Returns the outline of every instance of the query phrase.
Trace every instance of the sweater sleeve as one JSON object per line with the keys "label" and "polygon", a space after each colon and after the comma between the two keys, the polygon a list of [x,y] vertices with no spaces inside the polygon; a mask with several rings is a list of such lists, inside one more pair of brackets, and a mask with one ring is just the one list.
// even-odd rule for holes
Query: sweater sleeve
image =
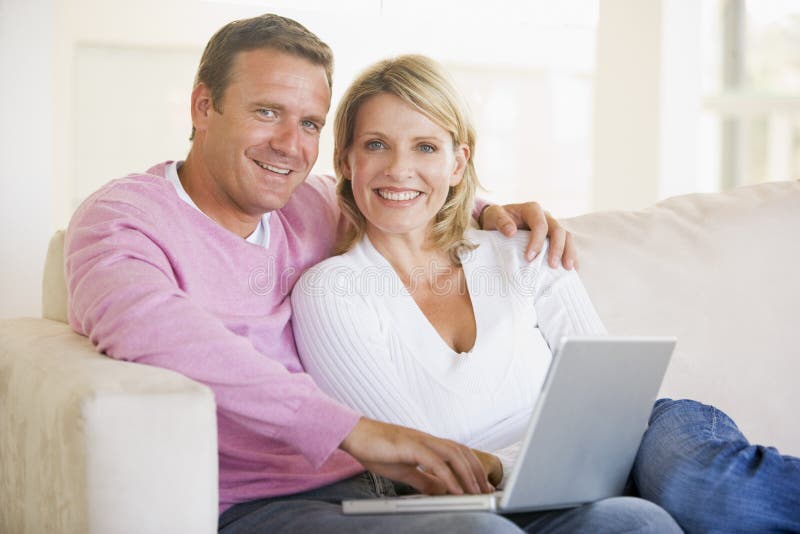
{"label": "sweater sleeve", "polygon": [[472,212],[472,216],[476,223],[476,226],[480,218],[480,216],[484,209],[488,207],[492,204],[485,200],[480,198],[476,198],[473,205]]}
{"label": "sweater sleeve", "polygon": [[322,389],[343,403],[373,419],[417,429],[435,435],[437,426],[427,415],[430,411],[410,393],[392,361],[393,355],[382,331],[377,313],[370,308],[364,296],[351,291],[331,290],[331,276],[341,276],[344,271],[336,268],[326,269],[324,263],[307,272],[296,285],[292,294],[293,318],[296,341],[304,368],[311,374]]}
{"label": "sweater sleeve", "polygon": [[522,269],[530,269],[534,304],[538,319],[539,328],[552,351],[559,345],[561,339],[566,336],[585,335],[605,335],[607,332],[594,307],[580,279],[576,270],[566,270],[560,265],[554,269],[546,263],[548,242],[532,264]]}
{"label": "sweater sleeve", "polygon": [[520,454],[523,442],[521,439],[507,446],[492,452],[501,462],[503,469],[503,477],[497,489],[503,489],[511,474],[511,472]]}
{"label": "sweater sleeve", "polygon": [[249,340],[227,329],[220,319],[196,303],[179,286],[168,251],[162,246],[161,234],[142,209],[125,202],[100,199],[88,202],[74,216],[67,233],[65,248],[65,264],[69,295],[69,319],[73,329],[89,337],[100,351],[111,357],[171,369],[208,386],[213,390],[218,412],[228,420],[254,433],[294,448],[314,466],[319,467],[338,446],[355,425],[360,415],[324,395],[306,373],[291,373],[278,361],[256,350]]}

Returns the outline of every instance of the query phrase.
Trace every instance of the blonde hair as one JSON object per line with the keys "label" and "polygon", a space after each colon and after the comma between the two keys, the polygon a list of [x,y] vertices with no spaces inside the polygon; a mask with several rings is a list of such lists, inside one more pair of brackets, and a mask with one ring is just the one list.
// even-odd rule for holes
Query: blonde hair
{"label": "blonde hair", "polygon": [[360,108],[368,99],[381,94],[390,94],[398,97],[450,133],[455,147],[465,143],[470,150],[461,182],[450,188],[445,203],[435,217],[430,239],[433,246],[448,253],[455,263],[459,264],[458,254],[463,250],[470,250],[476,247],[464,238],[464,233],[469,225],[478,181],[474,165],[476,135],[466,106],[442,67],[432,59],[421,55],[405,55],[380,61],[367,69],[350,85],[339,104],[334,123],[334,166],[338,178],[337,191],[340,205],[349,223],[344,236],[336,247],[337,254],[348,250],[363,237],[367,222],[356,204],[350,180],[345,178],[343,170],[346,156],[352,144],[357,114]]}

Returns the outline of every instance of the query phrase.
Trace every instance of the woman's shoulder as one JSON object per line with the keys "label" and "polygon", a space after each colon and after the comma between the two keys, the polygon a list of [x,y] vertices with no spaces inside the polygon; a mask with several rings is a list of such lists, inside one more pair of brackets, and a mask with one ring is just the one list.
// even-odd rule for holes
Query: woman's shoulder
{"label": "woman's shoulder", "polygon": [[335,299],[348,298],[358,295],[365,296],[375,291],[377,285],[383,286],[392,281],[394,271],[389,272],[386,265],[378,264],[361,241],[346,252],[326,259],[308,269],[300,278],[294,288],[293,294],[298,293],[298,299],[307,296],[319,296],[328,299]]}
{"label": "woman's shoulder", "polygon": [[339,277],[344,276],[348,276],[354,273],[358,270],[355,262],[345,254],[330,257],[314,265],[305,271],[295,286],[295,292],[298,287],[311,289],[320,288],[324,288],[328,286]]}
{"label": "woman's shoulder", "polygon": [[489,231],[485,230],[469,229],[466,234],[466,239],[478,246],[470,255],[477,255],[482,259],[481,263],[494,263],[503,265],[515,270],[532,267],[547,266],[547,262],[541,259],[546,258],[549,247],[549,240],[545,239],[542,249],[532,263],[524,257],[530,237],[530,231],[524,230],[518,230],[512,237],[507,237],[500,232],[493,230]]}

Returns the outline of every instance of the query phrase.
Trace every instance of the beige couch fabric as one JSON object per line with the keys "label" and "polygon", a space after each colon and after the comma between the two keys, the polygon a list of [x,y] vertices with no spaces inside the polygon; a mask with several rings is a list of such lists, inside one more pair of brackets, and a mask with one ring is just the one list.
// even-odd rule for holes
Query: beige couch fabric
{"label": "beige couch fabric", "polygon": [[800,329],[797,325],[800,297],[800,181],[745,186],[723,194],[694,194],[672,198],[639,212],[595,213],[563,221],[576,236],[580,257],[580,273],[600,315],[612,335],[675,335],[679,341],[661,392],[664,396],[693,398],[714,404],[731,414],[751,440],[778,446],[782,452],[800,455],[800,426],[797,417],[800,406],[800,391],[797,386],[800,375]]}
{"label": "beige couch fabric", "polygon": [[66,324],[44,319],[0,320],[0,517],[0,532],[20,534],[63,533],[117,533],[182,532],[191,533],[216,532],[217,517],[217,452],[215,406],[211,390],[178,374],[166,370],[112,360],[97,353],[86,338],[76,335]]}
{"label": "beige couch fabric", "polygon": [[65,278],[64,251],[65,232],[61,230],[55,233],[49,243],[43,274],[42,309],[42,314],[44,318],[67,323],[67,291]]}

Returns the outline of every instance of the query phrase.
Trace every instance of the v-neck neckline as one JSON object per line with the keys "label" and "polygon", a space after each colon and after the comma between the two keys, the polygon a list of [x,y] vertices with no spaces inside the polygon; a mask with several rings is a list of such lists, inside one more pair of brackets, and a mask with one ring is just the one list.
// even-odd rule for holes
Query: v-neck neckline
{"label": "v-neck neckline", "polygon": [[[389,270],[389,276],[393,278],[393,285],[399,289],[396,299],[390,299],[389,306],[397,306],[403,309],[397,315],[398,319],[405,323],[403,330],[407,332],[415,332],[423,334],[427,340],[426,345],[437,346],[451,355],[458,356],[468,356],[476,352],[482,339],[482,319],[478,302],[479,296],[472,288],[474,253],[464,254],[460,256],[466,288],[469,294],[475,325],[476,336],[472,346],[468,351],[461,352],[457,351],[444,340],[414,299],[391,264],[375,247],[366,234],[363,238],[365,252],[378,264]],[[420,323],[424,324],[423,332],[419,332]]]}

